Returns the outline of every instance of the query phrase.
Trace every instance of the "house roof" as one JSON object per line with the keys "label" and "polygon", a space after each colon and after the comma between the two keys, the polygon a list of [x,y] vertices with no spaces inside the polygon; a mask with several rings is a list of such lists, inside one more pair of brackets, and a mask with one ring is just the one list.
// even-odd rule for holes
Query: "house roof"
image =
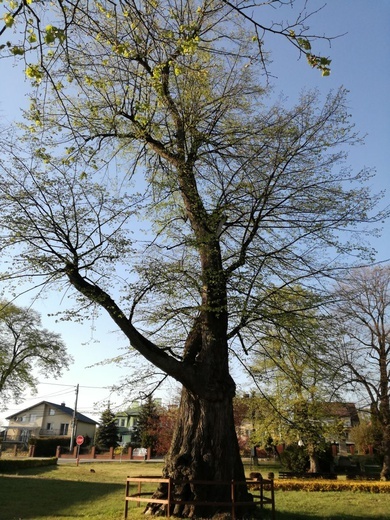
{"label": "house roof", "polygon": [[141,406],[136,406],[138,407],[130,408],[129,408],[124,411],[119,412],[115,414],[115,417],[123,417],[128,416],[126,417],[135,416],[140,416]]}
{"label": "house roof", "polygon": [[330,402],[325,404],[325,408],[326,412],[333,416],[337,417],[342,418],[350,417],[352,421],[359,422],[358,412],[354,403],[336,402]]}
{"label": "house roof", "polygon": [[[38,403],[11,415],[11,416],[6,417],[6,420],[11,420],[15,417],[34,409],[35,408],[44,404],[59,411],[64,414],[73,417],[74,411],[72,408],[65,406],[65,404],[58,404],[46,401],[42,401]],[[77,421],[80,421],[85,423],[98,425],[98,422],[84,415],[79,412],[76,412],[76,417]]]}

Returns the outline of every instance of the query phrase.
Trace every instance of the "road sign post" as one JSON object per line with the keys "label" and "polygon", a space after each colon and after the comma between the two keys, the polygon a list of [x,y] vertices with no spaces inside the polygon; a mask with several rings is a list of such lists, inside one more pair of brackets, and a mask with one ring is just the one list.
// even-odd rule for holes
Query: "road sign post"
{"label": "road sign post", "polygon": [[80,447],[83,443],[84,442],[84,438],[82,435],[78,435],[76,438],[77,450],[77,457],[76,464],[78,467],[79,463]]}
{"label": "road sign post", "polygon": [[81,445],[82,445],[84,441],[84,437],[82,435],[78,435],[76,439],[76,444],[80,446]]}

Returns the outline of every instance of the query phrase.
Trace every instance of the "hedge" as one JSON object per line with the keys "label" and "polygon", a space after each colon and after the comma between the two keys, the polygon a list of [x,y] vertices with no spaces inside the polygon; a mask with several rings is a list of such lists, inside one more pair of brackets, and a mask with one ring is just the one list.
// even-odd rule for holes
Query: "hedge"
{"label": "hedge", "polygon": [[70,442],[69,438],[62,436],[57,437],[52,437],[38,438],[34,437],[29,439],[29,444],[35,446],[34,457],[52,457],[56,455],[57,446],[62,446],[60,447],[68,451]]}
{"label": "hedge", "polygon": [[57,458],[53,457],[52,458],[40,459],[33,458],[23,459],[0,459],[0,473],[9,473],[18,470],[48,466],[57,465]]}
{"label": "hedge", "polygon": [[340,491],[364,492],[375,493],[390,493],[390,482],[375,481],[357,481],[335,480],[308,480],[284,479],[282,480],[274,479],[274,490],[291,491],[306,491],[317,492]]}

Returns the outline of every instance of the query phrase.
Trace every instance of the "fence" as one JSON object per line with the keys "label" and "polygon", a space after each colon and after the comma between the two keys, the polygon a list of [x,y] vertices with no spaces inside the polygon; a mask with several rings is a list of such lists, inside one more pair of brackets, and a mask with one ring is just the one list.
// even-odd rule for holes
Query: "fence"
{"label": "fence", "polygon": [[56,453],[56,458],[74,458],[78,457],[83,460],[86,459],[106,459],[129,460],[151,460],[151,449],[149,448],[143,452],[130,447],[127,449],[118,449],[110,448],[107,452],[97,453],[95,448],[97,447],[93,446],[85,452],[82,447],[79,453],[77,445],[73,449],[72,453],[67,453],[62,447],[58,447]]}
{"label": "fence", "polygon": [[[153,503],[165,505],[166,518],[170,518],[171,507],[175,505],[199,505],[213,507],[218,506],[231,508],[231,519],[236,520],[236,506],[246,506],[260,505],[261,511],[265,504],[270,504],[272,512],[272,519],[275,520],[275,507],[274,484],[273,479],[248,479],[244,482],[234,481],[179,481],[168,478],[137,476],[139,477],[127,477],[126,483],[125,506],[125,520],[129,517],[129,502],[136,502],[139,508],[141,502]],[[224,486],[230,486],[230,496],[231,498],[229,502],[195,501],[186,501],[175,499],[173,495],[173,486],[177,484],[187,484],[185,483],[211,486],[213,485]],[[153,491],[142,492],[142,483],[151,483],[156,484],[163,483],[167,485],[167,493],[166,498],[153,498]],[[245,484],[250,486],[252,492],[258,491],[258,495],[253,494],[253,501],[249,501],[245,502],[236,500],[236,486]],[[137,491],[131,494],[131,485],[137,485]],[[265,495],[266,491],[270,495]]]}

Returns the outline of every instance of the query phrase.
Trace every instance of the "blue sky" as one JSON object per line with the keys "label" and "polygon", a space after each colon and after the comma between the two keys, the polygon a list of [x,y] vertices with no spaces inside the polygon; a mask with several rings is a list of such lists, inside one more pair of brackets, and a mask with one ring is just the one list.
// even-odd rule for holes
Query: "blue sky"
{"label": "blue sky", "polygon": [[[387,190],[387,201],[390,195],[390,35],[390,0],[330,0],[326,3],[319,0],[309,0],[308,9],[314,11],[324,6],[322,10],[311,19],[311,33],[324,34],[331,36],[344,35],[332,40],[331,47],[324,42],[314,46],[314,51],[318,48],[332,59],[332,72],[330,77],[322,77],[319,72],[310,68],[304,59],[299,60],[295,51],[276,37],[269,37],[265,42],[268,49],[272,50],[273,63],[269,69],[275,77],[274,82],[275,93],[283,92],[293,103],[304,88],[317,88],[324,97],[331,90],[343,86],[349,90],[349,107],[357,130],[366,137],[364,146],[351,149],[348,162],[356,171],[366,166],[376,168],[377,174],[371,185],[374,191]],[[117,382],[124,370],[110,366],[86,367],[115,353],[125,342],[115,331],[108,319],[100,318],[93,324],[56,323],[54,318],[46,315],[63,305],[60,294],[51,299],[34,304],[34,308],[41,313],[45,327],[61,333],[75,361],[71,369],[59,380],[41,380],[36,397],[27,396],[21,406],[10,403],[8,411],[0,414],[0,426],[6,417],[18,409],[24,408],[42,400],[64,402],[71,407],[74,403],[76,385],[80,383],[79,410],[95,418],[94,413],[101,411],[101,406],[95,406],[96,402],[109,400],[115,405],[120,406],[121,398],[115,394],[111,395],[107,387]],[[20,117],[20,109],[27,105],[26,94],[30,84],[24,80],[22,67],[10,61],[0,60],[0,107],[1,127],[7,127]],[[385,222],[381,240],[373,239],[372,245],[378,250],[377,261],[386,261],[390,259],[390,222]],[[269,11],[276,21],[279,15],[277,11]],[[285,8],[285,18],[293,12],[290,8]]]}

